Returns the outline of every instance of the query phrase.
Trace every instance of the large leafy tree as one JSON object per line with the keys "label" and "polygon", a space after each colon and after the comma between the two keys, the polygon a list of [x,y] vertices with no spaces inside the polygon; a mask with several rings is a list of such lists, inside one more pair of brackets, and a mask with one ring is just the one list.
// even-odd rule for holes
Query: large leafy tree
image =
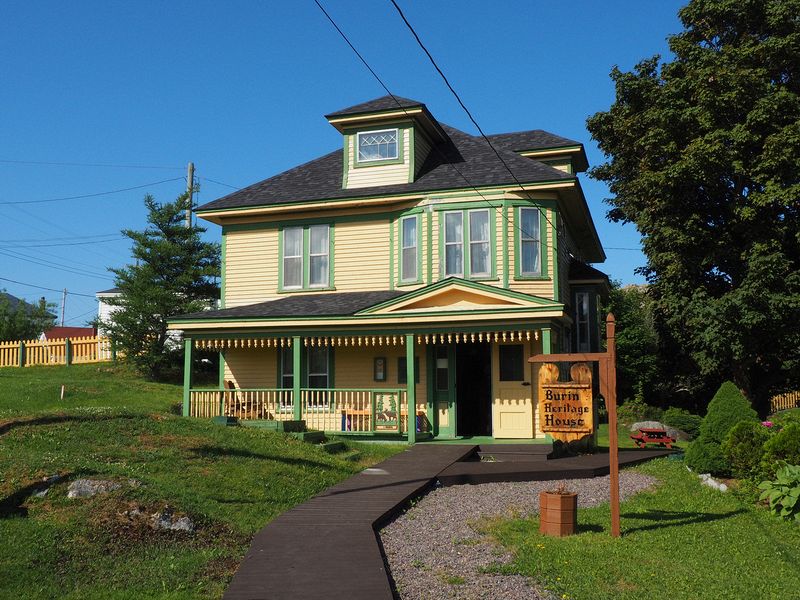
{"label": "large leafy tree", "polygon": [[42,297],[36,305],[14,299],[0,290],[0,341],[28,340],[38,337],[42,332],[54,327],[56,316],[51,312],[55,305],[47,302]]}
{"label": "large leafy tree", "polygon": [[105,327],[117,346],[142,373],[153,379],[162,379],[170,375],[179,363],[182,347],[167,329],[167,320],[170,316],[202,310],[219,295],[215,279],[220,273],[220,245],[202,241],[201,236],[205,229],[197,226],[187,227],[184,222],[185,212],[191,203],[187,193],[170,203],[159,204],[149,195],[143,199],[148,212],[148,226],[144,231],[123,230],[123,234],[133,240],[132,253],[136,263],[119,269],[111,269],[122,295],[108,302],[117,307]]}
{"label": "large leafy tree", "polygon": [[668,40],[674,59],[662,64],[658,56],[641,61],[632,72],[612,71],[617,98],[608,111],[598,113],[588,119],[588,128],[609,160],[590,173],[611,188],[609,219],[635,224],[642,236],[647,263],[643,271],[651,285],[656,328],[695,363],[702,373],[719,378],[731,378],[751,399],[762,404],[772,391],[800,380],[800,70],[800,0],[693,0],[678,13],[685,29]]}

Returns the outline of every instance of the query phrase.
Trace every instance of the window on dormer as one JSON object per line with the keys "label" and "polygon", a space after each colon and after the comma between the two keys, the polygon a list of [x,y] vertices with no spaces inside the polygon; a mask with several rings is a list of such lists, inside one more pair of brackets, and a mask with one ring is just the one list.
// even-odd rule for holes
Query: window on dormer
{"label": "window on dormer", "polygon": [[383,130],[358,133],[358,162],[364,162],[389,160],[398,158],[398,129]]}

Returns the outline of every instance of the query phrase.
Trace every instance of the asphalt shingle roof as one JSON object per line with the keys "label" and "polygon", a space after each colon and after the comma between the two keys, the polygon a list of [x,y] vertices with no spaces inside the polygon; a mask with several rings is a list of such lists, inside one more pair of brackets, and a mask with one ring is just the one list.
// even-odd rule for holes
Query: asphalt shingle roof
{"label": "asphalt shingle roof", "polygon": [[334,316],[348,316],[385,301],[402,296],[404,292],[385,290],[378,291],[352,292],[339,292],[318,294],[289,296],[269,301],[226,309],[199,312],[175,316],[169,320],[184,319],[258,318],[281,317]]}
{"label": "asphalt shingle roof", "polygon": [[607,282],[609,278],[607,274],[586,263],[576,260],[572,260],[569,267],[569,274],[568,276],[570,280],[603,280]]}
{"label": "asphalt shingle roof", "polygon": [[[442,128],[449,138],[447,142],[438,144],[430,153],[414,182],[408,183],[352,189],[342,189],[343,151],[338,150],[199,207],[198,211],[238,208],[328,199],[378,196],[460,188],[516,184],[515,180],[484,139],[442,124]],[[519,182],[530,182],[574,179],[572,175],[504,149],[498,148],[500,154]]]}
{"label": "asphalt shingle roof", "polygon": [[489,135],[487,136],[491,141],[493,145],[502,147],[504,149],[518,152],[528,150],[533,150],[543,148],[556,148],[560,147],[581,145],[580,142],[556,135],[543,130],[531,130],[518,132]]}
{"label": "asphalt shingle roof", "polygon": [[420,106],[426,106],[421,102],[401,97],[396,95],[392,96],[387,95],[325,115],[327,118],[374,112],[378,112],[401,108],[408,108]]}

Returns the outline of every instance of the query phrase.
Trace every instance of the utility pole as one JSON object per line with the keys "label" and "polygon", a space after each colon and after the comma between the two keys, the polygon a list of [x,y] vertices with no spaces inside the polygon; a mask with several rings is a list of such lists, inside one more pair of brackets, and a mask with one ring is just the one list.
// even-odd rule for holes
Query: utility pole
{"label": "utility pole", "polygon": [[67,293],[67,288],[64,288],[62,296],[61,320],[61,325],[63,328],[65,321],[65,308]]}
{"label": "utility pole", "polygon": [[186,211],[186,227],[191,229],[192,223],[192,206],[193,202],[194,180],[194,166],[193,162],[188,162],[187,181],[187,189],[189,204]]}

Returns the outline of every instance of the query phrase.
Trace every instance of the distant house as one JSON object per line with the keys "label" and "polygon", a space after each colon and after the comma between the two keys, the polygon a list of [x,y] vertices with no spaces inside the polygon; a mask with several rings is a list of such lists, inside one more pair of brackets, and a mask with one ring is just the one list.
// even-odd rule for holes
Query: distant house
{"label": "distant house", "polygon": [[49,340],[71,338],[92,337],[97,335],[97,328],[91,327],[81,327],[55,326],[42,333],[40,339],[45,340]]}
{"label": "distant house", "polygon": [[[26,311],[29,315],[38,308],[38,304],[46,302],[43,297],[35,304],[16,297],[8,293],[3,291],[0,295],[2,302],[7,302],[9,309],[12,314],[21,308],[21,309]],[[57,316],[47,311],[46,316],[50,319],[55,320]],[[41,323],[41,326],[46,326],[48,318],[44,318]]]}
{"label": "distant house", "polygon": [[109,321],[112,314],[120,307],[109,304],[108,300],[112,298],[118,298],[121,294],[121,290],[115,287],[104,291],[100,291],[95,294],[98,301],[98,312],[97,316],[98,320],[98,334],[105,337],[106,333],[102,324]]}

